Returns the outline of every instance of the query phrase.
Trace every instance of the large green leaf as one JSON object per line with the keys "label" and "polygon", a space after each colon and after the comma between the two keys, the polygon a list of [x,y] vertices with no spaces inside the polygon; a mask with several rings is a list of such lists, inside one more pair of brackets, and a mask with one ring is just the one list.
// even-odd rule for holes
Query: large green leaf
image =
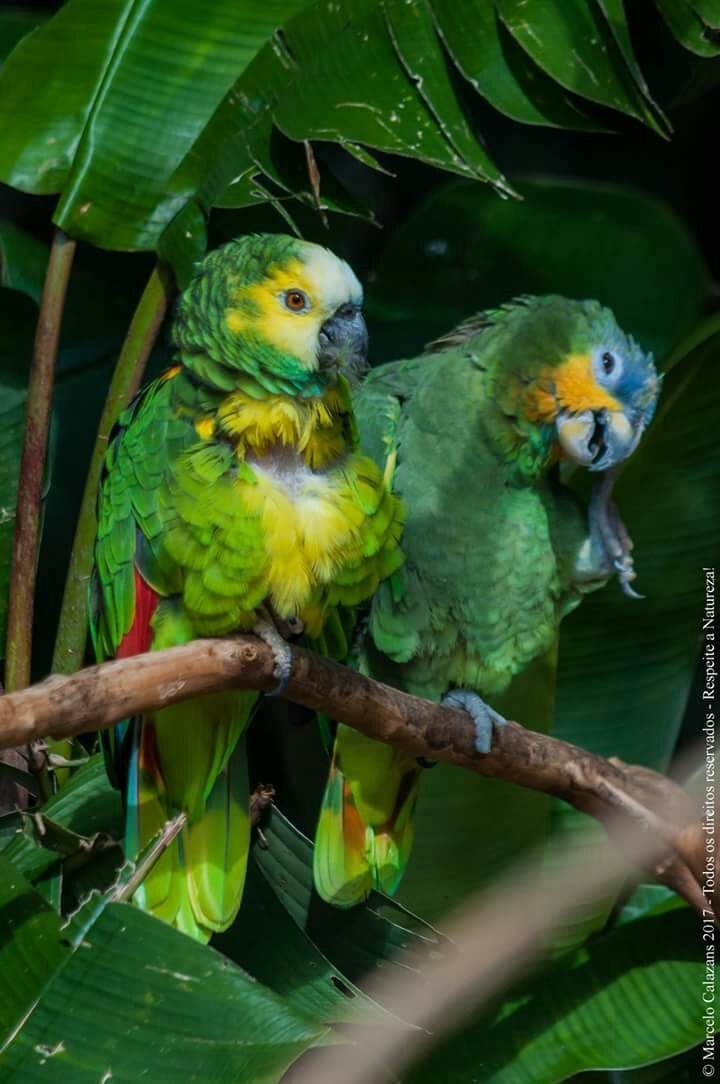
{"label": "large green leaf", "polygon": [[[421,159],[461,173],[473,170],[502,189],[508,186],[486,154],[471,140],[456,107],[429,14],[460,71],[497,109],[522,122],[589,128],[597,126],[582,114],[564,92],[563,87],[656,124],[662,123],[633,54],[624,18],[614,2],[609,5],[607,15],[593,5],[579,5],[569,18],[574,45],[567,56],[553,35],[544,32],[548,14],[539,4],[533,16],[540,29],[530,57],[497,22],[493,6],[424,0],[352,3],[343,0],[332,6],[313,4],[289,22],[240,79],[183,167],[183,174],[196,169],[210,155],[217,165],[208,173],[216,187],[211,201],[234,206],[230,192],[221,192],[223,176],[247,198],[247,171],[253,162],[272,177],[276,166],[271,145],[272,121],[292,139],[335,140],[356,153],[363,145]],[[396,67],[383,30],[383,11],[396,52],[417,87],[408,84]],[[499,5],[501,15],[521,33],[523,27],[534,33],[528,21],[516,20]],[[461,154],[448,157],[448,142]],[[549,18],[564,21],[558,11]]]}
{"label": "large green leaf", "polygon": [[279,154],[274,127],[292,140],[336,141],[367,161],[363,146],[416,158],[465,175],[486,178],[504,190],[507,184],[479,142],[471,136],[448,79],[443,54],[423,0],[414,0],[410,5],[364,0],[361,4],[343,0],[330,6],[317,0],[285,24],[283,31],[264,47],[241,76],[178,171],[173,183],[180,189],[195,189],[202,205],[245,206],[256,197],[258,182],[249,180],[253,172],[262,172],[288,193],[296,193],[307,202],[314,200],[307,178],[285,176],[286,154]]}
{"label": "large green leaf", "polygon": [[[257,979],[282,996],[295,1008],[311,1019],[329,1023],[353,1019],[362,1007],[365,1022],[381,1022],[387,1015],[336,967],[322,953],[284,907],[255,862],[250,861],[241,910],[235,923],[229,931],[214,938],[214,947],[239,964]],[[263,929],[263,938],[258,937],[258,929]]]}
{"label": "large green leaf", "polygon": [[208,946],[200,945],[131,905],[90,900],[66,926],[7,860],[0,856],[0,927],[4,935],[0,952],[0,1028],[4,1047],[0,1079],[97,1084],[99,1080],[133,1083],[144,1077],[155,1082],[187,1080],[252,1081],[256,1084],[273,1084],[304,1049],[322,1039],[325,1032]]}
{"label": "large green leaf", "polygon": [[556,1084],[583,1070],[627,1068],[646,1065],[695,1046],[704,1035],[701,996],[704,973],[696,919],[689,909],[672,900],[662,902],[641,917],[606,932],[516,988],[498,1011],[479,1020],[441,1046],[410,1078],[413,1084],[430,1084],[441,1079],[449,1084],[465,1084],[470,1080],[485,1084]]}
{"label": "large green leaf", "polygon": [[19,41],[32,30],[43,22],[47,16],[44,12],[29,7],[8,7],[3,5],[0,9],[0,61],[3,61]]}
{"label": "large green leaf", "polygon": [[[592,127],[567,97],[563,88],[656,125],[662,124],[634,55],[621,5],[615,0],[596,5],[574,0],[566,13],[558,5],[496,0],[507,31],[499,26],[490,3],[476,19],[473,6],[464,2],[455,16],[444,0],[393,0],[339,0],[335,3],[278,0],[244,5],[242,17],[220,0],[199,7],[188,0],[70,0],[46,24],[19,42],[0,74],[0,121],[5,135],[0,153],[0,178],[31,192],[62,193],[55,220],[67,232],[109,248],[155,248],[166,230],[194,201],[193,222],[217,200],[239,206],[267,200],[284,212],[283,194],[343,210],[348,199],[339,190],[319,196],[306,176],[301,181],[284,175],[287,153],[277,154],[277,130],[298,143],[309,140],[338,142],[368,162],[367,147],[411,157],[490,182],[505,193],[509,187],[466,119],[453,70],[439,36],[471,83],[499,109],[525,122]],[[197,233],[178,228],[168,250],[181,269],[187,266]],[[280,197],[267,186],[267,180],[280,185]]]}
{"label": "large green leaf", "polygon": [[[712,0],[706,5],[696,3],[692,0],[655,0],[657,6],[675,37],[689,50],[703,57],[714,57],[720,54],[720,36],[713,31],[717,25],[719,17],[717,4]],[[704,21],[703,12],[705,7],[712,12],[712,20]]]}
{"label": "large green leaf", "polygon": [[[312,942],[318,951],[338,969],[349,983],[356,983],[379,968],[386,972],[395,968],[404,969],[406,956],[418,942],[432,947],[436,953],[452,951],[451,946],[435,929],[415,916],[398,902],[375,892],[365,905],[346,911],[331,907],[319,899],[313,888],[311,843],[275,809],[265,830],[268,847],[255,847],[253,853],[259,870],[275,896],[297,926]],[[402,1017],[402,1005],[389,1004],[384,1007]],[[426,981],[418,972],[418,982]]]}
{"label": "large green leaf", "polygon": [[[63,787],[42,806],[42,817],[61,826],[80,840],[101,832],[119,840],[122,834],[122,819],[120,794],[109,785],[102,755],[98,754],[77,770]],[[5,849],[5,856],[23,876],[33,881],[59,862],[63,853],[53,849],[53,837],[43,838],[41,824],[38,830],[33,821],[28,820]]]}
{"label": "large green leaf", "polygon": [[720,30],[720,3],[716,0],[691,0],[691,5],[708,27],[714,30]]}
{"label": "large green leaf", "polygon": [[7,845],[12,841],[22,824],[22,815],[18,812],[11,812],[0,815],[0,851],[4,850]]}
{"label": "large green leaf", "polygon": [[[423,1],[411,5],[404,0],[384,0],[382,5],[393,45],[410,79],[416,86],[421,97],[446,139],[461,157],[457,170],[461,173],[464,162],[481,177],[493,179],[502,190],[505,186],[500,183],[500,177],[475,137],[458,103],[450,72],[445,64],[441,45],[436,32],[429,3]],[[399,122],[404,126],[412,122],[411,118]],[[388,114],[388,118],[393,124],[393,114]]]}
{"label": "large green leaf", "polygon": [[[9,183],[33,192],[62,192],[55,221],[70,233],[113,248],[154,248],[166,227],[200,190],[217,195],[230,181],[257,164],[248,150],[248,129],[258,121],[269,141],[274,122],[295,139],[358,140],[472,174],[500,176],[469,130],[447,76],[441,48],[425,8],[415,5],[415,16],[425,15],[424,30],[396,4],[394,42],[382,6],[375,2],[358,6],[314,4],[261,52],[253,74],[244,82],[242,72],[276,27],[304,7],[303,0],[280,0],[248,6],[241,17],[218,0],[200,9],[186,0],[110,0],[100,7],[89,0],[70,0],[47,24],[19,44],[0,75],[0,115],[4,130],[0,175]],[[358,82],[369,67],[374,74],[358,96]],[[418,63],[423,67],[422,94],[414,80]],[[228,140],[227,125],[241,132],[240,140]]]}
{"label": "large green leaf", "polygon": [[515,182],[526,201],[499,202],[481,187],[457,180],[436,191],[398,228],[383,253],[368,290],[368,307],[375,361],[414,354],[432,337],[444,332],[471,313],[500,303],[522,293],[557,293],[572,297],[593,297],[612,307],[622,326],[661,357],[697,324],[707,301],[709,280],[702,255],[687,229],[668,207],[644,192],[552,178],[521,178]]}
{"label": "large green leaf", "polygon": [[[645,83],[637,80],[637,69],[633,59],[632,69],[626,65],[625,55],[632,56],[623,11],[617,4],[598,5],[580,0],[495,0],[498,11],[507,28],[538,65],[561,85],[583,97],[643,120],[662,131],[664,119],[649,97]],[[613,16],[610,25],[604,16],[612,6]]]}
{"label": "large green leaf", "polygon": [[11,288],[27,295],[39,303],[42,291],[48,257],[48,249],[46,245],[31,236],[9,220],[0,220],[0,286]]}
{"label": "large green leaf", "polygon": [[495,6],[491,4],[478,4],[471,0],[433,0],[433,12],[441,35],[456,64],[475,89],[499,111],[512,119],[523,123],[592,130],[599,127],[578,109],[561,87],[538,67],[515,41],[499,20]]}
{"label": "large green leaf", "polygon": [[[438,933],[396,904],[378,897],[351,917],[325,907],[313,897],[311,844],[275,809],[269,816],[262,839],[255,844],[240,914],[230,931],[215,937],[212,945],[282,997],[307,1018],[324,1024],[356,1017],[361,1006],[364,1023],[378,1025],[388,1019],[387,1012],[365,995],[325,953],[350,966],[355,977],[361,978],[371,966],[386,965],[394,951],[417,942],[442,944]],[[28,817],[3,852],[16,871],[44,890],[46,878],[64,869],[64,906],[87,896],[91,888],[106,890],[115,880],[123,858],[117,846],[108,856],[106,838],[121,837],[120,797],[107,781],[102,755],[95,755],[73,775],[68,783],[42,807],[40,823]],[[325,917],[319,921],[316,908],[325,910]]]}
{"label": "large green leaf", "polygon": [[47,24],[19,44],[0,74],[0,115],[4,135],[0,161],[0,176],[9,183],[32,192],[63,192],[55,221],[71,234],[117,248],[152,247],[167,224],[184,205],[189,193],[169,193],[169,179],[238,75],[279,23],[301,7],[302,0],[276,0],[245,7],[241,19],[234,8],[218,1],[200,6],[187,0],[70,0]]}

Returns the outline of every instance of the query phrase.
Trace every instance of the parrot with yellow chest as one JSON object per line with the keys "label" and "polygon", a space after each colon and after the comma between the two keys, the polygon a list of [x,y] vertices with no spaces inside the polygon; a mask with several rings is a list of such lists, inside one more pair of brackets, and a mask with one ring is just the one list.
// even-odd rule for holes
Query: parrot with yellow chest
{"label": "parrot with yellow chest", "polygon": [[[292,657],[276,626],[303,627],[306,635],[343,643],[343,628],[335,607],[353,606],[373,595],[381,581],[400,567],[401,504],[386,488],[378,465],[358,451],[348,383],[342,371],[364,363],[367,346],[360,284],[347,264],[322,247],[278,234],[243,237],[206,256],[181,297],[171,332],[177,363],[142,391],[122,416],[109,444],[100,491],[91,604],[94,643],[99,660],[182,644],[196,637],[254,630],[274,647],[278,683],[287,679]],[[243,734],[258,694],[222,691],[130,719],[113,728],[106,750],[111,776],[124,791],[126,855],[133,860],[173,814],[185,812],[187,824],[134,893],[135,903],[201,941],[231,925],[241,901],[249,843],[248,783]]]}
{"label": "parrot with yellow chest", "polygon": [[[418,357],[373,369],[353,398],[363,449],[374,458],[392,491],[406,504],[407,520],[402,543],[407,560],[395,577],[379,586],[356,647],[354,664],[365,674],[411,693],[468,710],[475,724],[478,752],[490,750],[494,729],[506,721],[483,700],[504,694],[513,678],[553,649],[560,621],[590,592],[616,575],[625,593],[633,595],[632,544],[611,498],[614,470],[632,454],[654,413],[660,385],[652,358],[619,328],[612,313],[597,302],[530,296],[469,319]],[[374,890],[396,891],[411,853],[420,765],[412,758],[340,724],[316,833],[313,874],[319,895],[338,907],[353,907]],[[557,469],[562,460],[602,474],[585,508],[562,482]]]}

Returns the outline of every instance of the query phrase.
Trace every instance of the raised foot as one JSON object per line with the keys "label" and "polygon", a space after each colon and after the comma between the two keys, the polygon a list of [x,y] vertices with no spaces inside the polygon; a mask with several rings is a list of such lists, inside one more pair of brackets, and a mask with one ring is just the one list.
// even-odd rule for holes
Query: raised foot
{"label": "raised foot", "polygon": [[594,560],[602,571],[616,572],[622,591],[629,597],[639,599],[643,597],[630,585],[637,575],[632,555],[633,543],[621,518],[616,505],[611,496],[616,477],[615,471],[608,471],[595,486],[590,499],[588,513],[589,519],[590,537]]}
{"label": "raised foot", "polygon": [[479,753],[486,754],[491,751],[494,727],[506,726],[507,720],[490,706],[477,694],[470,689],[455,689],[445,695],[440,702],[444,705],[464,710],[471,716],[476,732],[475,748]]}
{"label": "raised foot", "polygon": [[293,658],[292,649],[278,630],[269,612],[264,606],[257,611],[257,618],[252,631],[269,646],[272,651],[274,659],[273,674],[279,684],[267,696],[276,697],[282,695],[286,689],[292,669]]}

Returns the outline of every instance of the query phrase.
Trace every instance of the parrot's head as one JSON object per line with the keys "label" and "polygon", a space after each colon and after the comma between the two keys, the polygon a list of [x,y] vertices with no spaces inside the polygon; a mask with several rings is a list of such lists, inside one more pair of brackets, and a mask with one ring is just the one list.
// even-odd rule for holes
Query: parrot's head
{"label": "parrot's head", "polygon": [[184,362],[212,383],[231,388],[233,370],[255,377],[267,389],[302,395],[316,395],[337,379],[338,370],[351,377],[365,366],[367,354],[367,331],[362,313],[363,289],[349,265],[325,248],[289,236],[268,234],[244,236],[210,253],[198,266],[194,277],[180,299],[172,336]]}
{"label": "parrot's head", "polygon": [[630,457],[653,416],[661,384],[651,354],[645,353],[631,337],[620,329],[611,311],[594,301],[574,301],[555,296],[537,298],[524,298],[508,308],[509,319],[505,326],[511,342],[506,341],[502,367],[494,382],[498,398],[525,427],[542,427],[561,456],[594,471],[606,471]]}

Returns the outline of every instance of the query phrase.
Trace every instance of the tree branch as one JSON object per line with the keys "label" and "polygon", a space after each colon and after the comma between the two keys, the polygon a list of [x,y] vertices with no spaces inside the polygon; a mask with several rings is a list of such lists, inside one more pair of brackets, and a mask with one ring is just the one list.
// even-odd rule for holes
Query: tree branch
{"label": "tree branch", "polygon": [[[445,762],[560,798],[611,827],[619,817],[652,836],[670,856],[652,867],[656,876],[701,910],[696,871],[688,866],[688,826],[698,819],[696,805],[676,783],[647,769],[607,760],[569,743],[526,729],[514,721],[496,732],[491,753],[483,755],[474,750],[475,730],[466,713],[415,697],[375,681],[300,647],[293,647],[293,669],[284,695],[287,699],[325,713],[375,739],[392,744],[410,755]],[[229,639],[201,640],[179,647],[87,668],[72,676],[55,675],[28,689],[0,697],[0,750],[48,737],[61,738],[107,727],[117,720],[213,691],[235,688],[269,691],[276,685],[271,648],[253,636],[241,636]]]}

